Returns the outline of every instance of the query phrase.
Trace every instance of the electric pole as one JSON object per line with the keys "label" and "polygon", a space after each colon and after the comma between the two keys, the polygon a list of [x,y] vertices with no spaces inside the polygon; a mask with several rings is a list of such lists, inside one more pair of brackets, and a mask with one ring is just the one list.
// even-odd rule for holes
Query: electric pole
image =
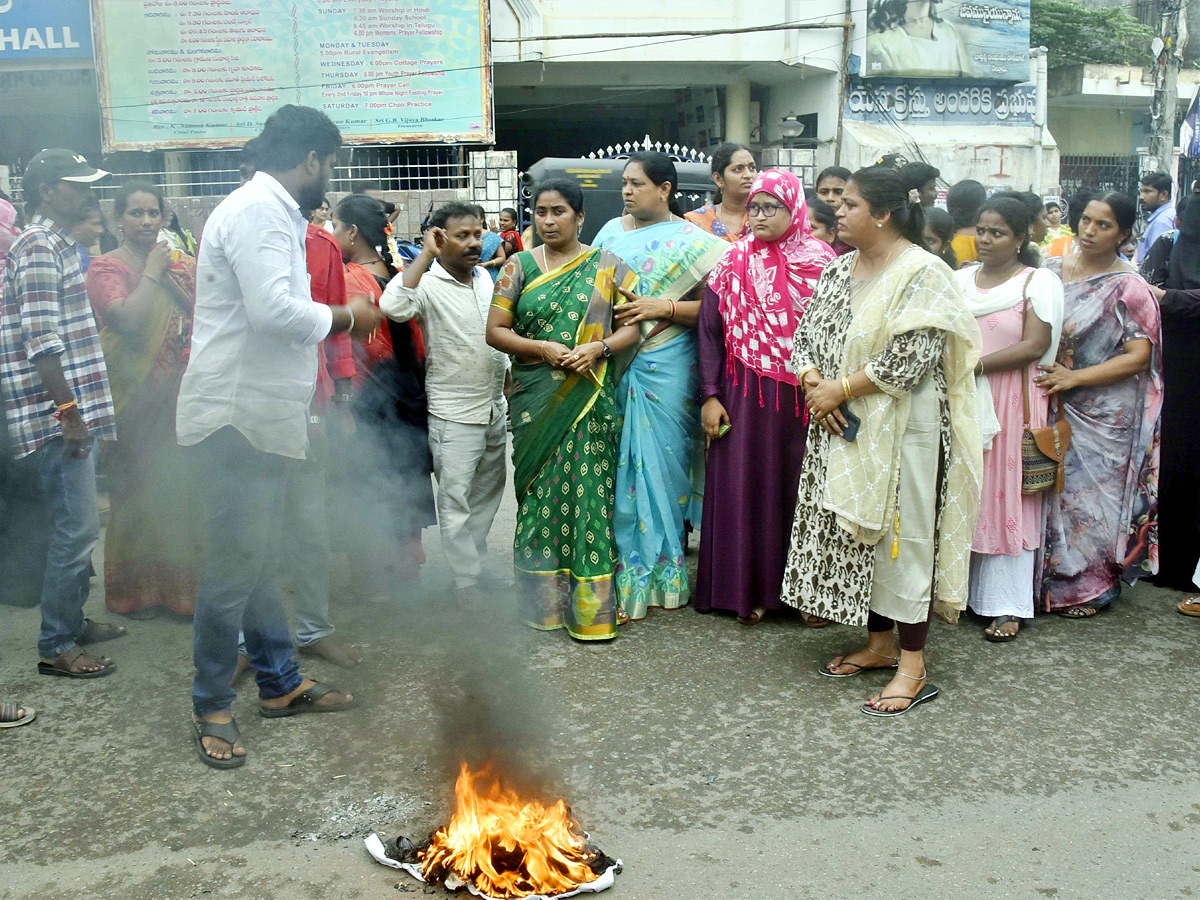
{"label": "electric pole", "polygon": [[1182,56],[1181,29],[1181,15],[1183,0],[1160,0],[1159,19],[1156,34],[1151,46],[1154,57],[1153,69],[1152,132],[1150,147],[1151,167],[1159,171],[1170,172],[1174,158],[1176,109],[1178,97],[1177,80]]}

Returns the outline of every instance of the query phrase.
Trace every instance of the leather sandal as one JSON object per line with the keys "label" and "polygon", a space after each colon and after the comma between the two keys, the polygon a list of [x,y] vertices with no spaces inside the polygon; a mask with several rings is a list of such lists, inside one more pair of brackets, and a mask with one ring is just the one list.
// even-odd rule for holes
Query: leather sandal
{"label": "leather sandal", "polygon": [[[192,731],[201,761],[211,767],[218,769],[230,769],[242,766],[246,760],[246,755],[233,755],[233,748],[240,737],[240,732],[234,720],[228,723],[215,723],[193,718]],[[227,759],[221,759],[210,756],[204,747],[202,740],[207,737],[217,738],[229,744],[231,756]]]}
{"label": "leather sandal", "polygon": [[276,708],[260,706],[260,714],[266,718],[276,718],[287,717],[302,714],[332,712],[346,710],[355,707],[358,702],[353,700],[343,703],[318,704],[320,699],[332,692],[343,693],[332,687],[318,682],[296,696],[287,706]]}
{"label": "leather sandal", "polygon": [[[116,668],[116,663],[107,657],[96,657],[82,647],[76,646],[59,655],[49,662],[39,661],[37,669],[39,674],[80,679],[93,679],[110,675]],[[80,659],[86,664],[94,664],[102,667],[96,671],[73,671],[72,669]]]}
{"label": "leather sandal", "polygon": [[101,623],[91,619],[85,619],[85,628],[76,640],[77,645],[84,646],[105,642],[127,636],[127,631],[123,626],[106,623]]}
{"label": "leather sandal", "polygon": [[[1010,642],[1016,639],[1019,633],[1023,623],[1020,617],[1009,615],[997,616],[993,621],[994,631],[990,635],[985,628],[984,635],[986,640],[990,642]],[[1014,622],[1018,623],[1019,626],[1018,631],[1011,634],[1001,634],[999,629],[1005,625]]]}

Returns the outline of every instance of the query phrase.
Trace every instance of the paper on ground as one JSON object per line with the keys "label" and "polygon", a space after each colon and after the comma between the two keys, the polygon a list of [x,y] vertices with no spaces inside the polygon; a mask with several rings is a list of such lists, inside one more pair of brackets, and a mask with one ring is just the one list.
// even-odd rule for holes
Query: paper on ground
{"label": "paper on ground", "polygon": [[[615,882],[615,874],[624,865],[620,859],[594,880],[570,892],[550,896],[542,895],[531,895],[525,900],[561,900],[585,893],[597,893],[612,887]],[[419,865],[399,862],[387,856],[383,841],[374,831],[364,841],[367,850],[377,863],[403,871],[425,884]],[[475,896],[496,900],[469,884],[464,885],[452,876],[446,879],[446,887],[452,891],[465,886]]]}

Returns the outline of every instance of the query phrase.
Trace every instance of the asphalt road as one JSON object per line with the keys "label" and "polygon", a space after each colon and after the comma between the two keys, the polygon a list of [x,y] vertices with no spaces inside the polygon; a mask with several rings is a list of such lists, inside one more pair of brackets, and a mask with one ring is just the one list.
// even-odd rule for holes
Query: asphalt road
{"label": "asphalt road", "polygon": [[[244,683],[235,707],[251,757],[242,769],[219,773],[200,764],[188,735],[191,630],[181,619],[128,623],[131,636],[104,646],[120,665],[113,677],[80,683],[35,674],[36,611],[0,607],[0,695],[38,708],[34,725],[0,733],[0,898],[162,900],[229,897],[244,900],[367,900],[431,892],[368,859],[361,840],[371,830],[422,836],[446,817],[458,758],[492,755],[565,796],[596,842],[626,865],[609,897],[642,900],[791,900],[795,898],[982,898],[1173,898],[1200,895],[1200,772],[1197,765],[1200,622],[1175,613],[1176,594],[1141,585],[1110,611],[1089,621],[1040,620],[1008,646],[985,643],[979,623],[934,624],[928,657],[941,698],[894,722],[863,716],[857,705],[886,675],[836,681],[817,676],[817,665],[861,639],[847,627],[812,631],[785,617],[754,628],[684,609],[628,626],[610,645],[576,645],[562,633],[538,634],[515,625],[511,598],[498,593],[487,610],[468,613],[454,609],[435,531],[425,532],[430,562],[421,584],[400,585],[394,604],[338,600],[334,620],[368,660],[351,674],[317,664],[304,669],[355,689],[364,703],[349,713],[268,721],[256,715],[252,684]],[[515,511],[510,497],[493,530],[492,564],[504,572]],[[87,612],[112,621],[97,587]]]}

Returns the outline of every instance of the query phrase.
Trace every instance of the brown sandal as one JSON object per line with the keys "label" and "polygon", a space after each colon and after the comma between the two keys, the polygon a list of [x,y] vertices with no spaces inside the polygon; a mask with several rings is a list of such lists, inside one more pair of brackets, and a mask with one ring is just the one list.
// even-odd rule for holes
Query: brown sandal
{"label": "brown sandal", "polygon": [[[116,670],[116,663],[109,658],[93,656],[90,652],[79,646],[75,647],[59,655],[49,662],[39,661],[38,672],[43,675],[83,679],[90,679],[104,677]],[[102,667],[95,671],[77,671],[76,666],[82,661],[82,665],[97,665]]]}
{"label": "brown sandal", "polygon": [[85,628],[75,642],[81,647],[113,640],[126,636],[128,631],[122,626],[106,623],[102,623],[89,619],[85,619]]}
{"label": "brown sandal", "polygon": [[1200,617],[1200,597],[1189,597],[1181,601],[1177,606],[1178,612],[1189,617]]}

